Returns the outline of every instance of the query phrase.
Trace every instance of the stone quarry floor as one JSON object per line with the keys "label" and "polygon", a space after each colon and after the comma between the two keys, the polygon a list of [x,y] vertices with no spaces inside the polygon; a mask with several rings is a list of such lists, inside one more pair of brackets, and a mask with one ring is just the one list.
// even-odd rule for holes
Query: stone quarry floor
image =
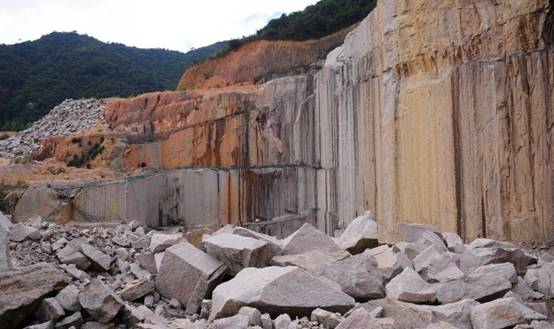
{"label": "stone quarry floor", "polygon": [[554,285],[554,250],[546,246],[520,246],[488,239],[478,239],[466,245],[456,234],[438,232],[428,225],[401,225],[404,241],[392,245],[382,244],[377,240],[378,226],[368,214],[355,219],[340,237],[333,239],[307,224],[287,238],[282,240],[243,228],[227,226],[216,231],[207,228],[183,233],[179,227],[149,230],[134,223],[106,225],[59,225],[34,217],[23,223],[13,223],[0,212],[0,321],[3,328],[56,329],[140,329],[261,328],[265,329],[328,328],[348,329],[363,328],[554,328],[552,320]]}

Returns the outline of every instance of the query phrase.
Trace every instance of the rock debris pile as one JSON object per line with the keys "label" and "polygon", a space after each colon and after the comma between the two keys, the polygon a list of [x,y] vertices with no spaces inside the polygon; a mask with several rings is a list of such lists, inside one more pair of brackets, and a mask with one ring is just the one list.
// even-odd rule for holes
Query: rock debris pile
{"label": "rock debris pile", "polygon": [[40,148],[39,140],[44,138],[56,136],[64,136],[81,133],[90,128],[103,121],[103,113],[106,100],[100,100],[91,99],[83,100],[77,100],[67,99],[59,105],[54,108],[45,116],[36,122],[29,128],[7,139],[0,142],[0,156],[10,158],[31,154]]}
{"label": "rock debris pile", "polygon": [[540,256],[526,251],[513,244],[489,239],[478,239],[466,245],[457,234],[437,232],[432,226],[408,224],[401,225],[404,241],[392,245],[380,244],[377,238],[378,227],[369,214],[364,214],[353,222],[338,239],[329,238],[308,223],[284,240],[239,227],[226,226],[217,231],[206,229],[184,233],[175,228],[148,231],[135,223],[113,226],[98,225],[79,228],[44,222],[39,216],[14,225],[6,216],[0,215],[0,319],[5,329],[127,329],[289,329],[310,328],[333,329],[392,328],[449,329],[552,328],[552,296],[554,292],[554,257],[547,252]]}

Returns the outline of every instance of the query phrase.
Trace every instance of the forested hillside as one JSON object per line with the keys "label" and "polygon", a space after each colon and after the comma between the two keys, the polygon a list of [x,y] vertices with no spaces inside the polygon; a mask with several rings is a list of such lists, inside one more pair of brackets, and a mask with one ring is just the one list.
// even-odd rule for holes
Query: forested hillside
{"label": "forested hillside", "polygon": [[75,33],[58,33],[54,32],[35,41],[11,45],[0,45],[0,130],[20,130],[45,114],[52,108],[67,98],[101,97],[120,96],[125,97],[151,91],[170,90],[174,89],[183,70],[196,61],[212,56],[228,45],[225,41],[208,47],[197,49],[185,54],[179,52],[160,49],[140,49],[119,44],[105,43],[88,36]]}

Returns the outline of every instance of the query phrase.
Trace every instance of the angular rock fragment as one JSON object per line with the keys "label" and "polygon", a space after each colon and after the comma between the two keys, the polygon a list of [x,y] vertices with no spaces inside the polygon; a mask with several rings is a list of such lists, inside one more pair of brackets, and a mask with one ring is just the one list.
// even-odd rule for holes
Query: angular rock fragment
{"label": "angular rock fragment", "polygon": [[70,282],[70,278],[61,270],[50,264],[45,264],[41,263],[14,271],[0,273],[0,322],[5,329],[17,329],[38,306],[40,301],[46,297],[51,295],[62,289]]}
{"label": "angular rock fragment", "polygon": [[274,321],[274,323],[275,329],[289,329],[290,326],[292,322],[292,320],[288,314],[280,314]]}
{"label": "angular rock fragment", "polygon": [[19,223],[12,226],[11,229],[10,240],[17,242],[21,242],[27,240],[27,239],[32,240],[41,240],[41,234],[39,230],[34,227]]}
{"label": "angular rock fragment", "polygon": [[351,313],[351,314],[336,327],[336,329],[350,329],[369,328],[373,328],[371,323],[373,319],[372,319],[368,311],[362,308],[359,308]]}
{"label": "angular rock fragment", "polygon": [[550,296],[554,296],[554,262],[550,263],[544,263],[533,268],[530,268],[525,275],[524,279],[531,288],[543,294],[549,294]]}
{"label": "angular rock fragment", "polygon": [[86,270],[92,265],[88,258],[79,251],[80,247],[76,248],[69,244],[64,247],[58,250],[56,255],[61,264],[73,264],[81,270]]}
{"label": "angular rock fragment", "polygon": [[81,308],[79,301],[79,292],[78,288],[74,285],[68,285],[57,294],[55,298],[56,300],[63,309],[69,312],[75,312],[80,310]]}
{"label": "angular rock fragment", "polygon": [[255,239],[232,234],[225,233],[212,236],[207,236],[203,239],[204,247],[207,253],[224,263],[229,269],[231,274],[235,274],[239,272],[244,268],[249,267],[264,267],[269,262],[267,247],[268,243],[264,241]]}
{"label": "angular rock fragment", "polygon": [[191,243],[194,246],[199,249],[203,250],[203,245],[202,240],[204,235],[210,235],[214,234],[215,230],[209,227],[200,227],[202,228],[194,229],[183,234],[183,236],[187,242]]}
{"label": "angular rock fragment", "polygon": [[363,257],[371,258],[375,260],[380,271],[385,278],[389,279],[397,275],[402,272],[405,268],[409,268],[413,269],[412,262],[408,258],[402,251],[394,252],[392,248],[391,248],[386,245],[364,251],[361,255]]}
{"label": "angular rock fragment", "polygon": [[376,270],[372,271],[368,271],[368,269],[362,258],[351,257],[346,259],[332,263],[310,271],[315,276],[320,277],[324,277],[339,284],[343,292],[349,295],[359,301],[365,301],[384,297],[384,279]]}
{"label": "angular rock fragment", "polygon": [[119,294],[123,300],[130,301],[135,301],[151,293],[155,290],[155,282],[149,279],[142,279],[144,280],[139,280],[128,285],[122,290]]}
{"label": "angular rock fragment", "polygon": [[273,329],[273,322],[269,314],[265,313],[261,315],[261,323],[262,323],[261,327],[264,329]]}
{"label": "angular rock fragment", "polygon": [[314,250],[300,254],[292,255],[285,255],[273,257],[272,262],[274,265],[285,266],[297,266],[301,268],[309,270],[312,269],[316,269],[328,264],[334,263],[334,262],[348,258],[350,255],[348,252],[342,251]]}
{"label": "angular rock fragment", "polygon": [[235,316],[224,318],[218,319],[214,321],[210,324],[209,329],[247,329],[249,326],[249,317],[244,315],[235,315]]}
{"label": "angular rock fragment", "polygon": [[85,322],[81,327],[81,329],[112,329],[115,327],[111,324],[105,324],[97,322]]}
{"label": "angular rock fragment", "polygon": [[448,252],[442,254],[439,256],[432,259],[426,269],[425,274],[426,277],[429,282],[446,282],[450,281],[463,279],[465,275],[459,268],[457,265],[457,259],[458,255]]}
{"label": "angular rock fragment", "polygon": [[114,296],[113,292],[98,279],[93,279],[85,289],[79,295],[79,301],[82,308],[94,319],[102,323],[108,323],[118,314],[123,304]]}
{"label": "angular rock fragment", "polygon": [[239,310],[238,315],[244,315],[249,317],[249,320],[248,325],[251,326],[261,326],[261,315],[260,311],[254,308],[249,307],[245,306],[246,307],[243,307]]}
{"label": "angular rock fragment", "polygon": [[268,256],[270,259],[281,254],[282,252],[282,241],[272,236],[250,230],[243,227],[235,227],[233,230],[233,234],[239,235],[264,241],[268,243]]}
{"label": "angular rock fragment", "polygon": [[371,301],[361,305],[367,310],[371,312],[380,308],[382,309],[382,317],[395,319],[395,329],[424,328],[433,323],[440,322],[444,322],[461,329],[472,329],[470,318],[470,313],[473,307],[480,304],[468,299],[452,304],[436,306],[432,305],[420,305],[398,301],[389,298]]}
{"label": "angular rock fragment", "polygon": [[419,255],[414,258],[413,262],[414,268],[416,272],[420,273],[428,268],[432,260],[441,256],[441,254],[434,245],[430,245],[430,246],[423,250]]}
{"label": "angular rock fragment", "polygon": [[45,298],[40,304],[38,308],[35,313],[35,318],[38,320],[43,322],[52,320],[54,321],[64,316],[65,316],[65,311],[54,298]]}
{"label": "angular rock fragment", "polygon": [[81,244],[81,250],[82,254],[86,256],[91,262],[94,268],[105,271],[109,271],[111,266],[112,258],[109,256],[90,245],[86,244]]}
{"label": "angular rock fragment", "polygon": [[431,286],[421,278],[417,272],[407,267],[403,272],[391,280],[386,286],[386,293],[387,297],[402,301],[416,303],[433,303],[436,299],[436,292]]}
{"label": "angular rock fragment", "polygon": [[476,239],[470,244],[462,254],[460,261],[460,269],[465,272],[467,272],[473,268],[490,264],[496,264],[509,262],[514,265],[518,274],[524,275],[528,266],[532,264],[536,263],[536,259],[523,251],[517,246],[513,244],[489,239]]}
{"label": "angular rock fragment", "polygon": [[320,308],[335,312],[345,312],[353,306],[354,300],[349,296],[311,275],[298,267],[267,267],[262,269],[248,268],[240,272],[234,279],[218,286],[213,293],[213,304],[210,315],[210,320],[236,314],[243,305],[253,307],[261,311],[275,315],[284,313],[295,315],[307,316],[316,308]]}
{"label": "angular rock fragment", "polygon": [[172,234],[154,233],[150,240],[150,244],[148,248],[149,252],[157,253],[163,251],[172,246],[184,240],[182,234],[178,233]]}
{"label": "angular rock fragment", "polygon": [[313,311],[310,317],[311,321],[317,322],[321,324],[326,328],[333,329],[337,327],[344,319],[339,315],[336,313],[331,312],[321,309],[318,308]]}
{"label": "angular rock fragment", "polygon": [[129,326],[133,326],[143,321],[153,323],[159,323],[161,324],[165,322],[163,318],[160,317],[155,314],[150,309],[143,305],[136,307],[127,303],[123,308],[121,312],[121,316],[124,320]]}
{"label": "angular rock fragment", "polygon": [[457,253],[461,253],[466,250],[463,241],[459,235],[455,233],[451,233],[446,232],[442,233],[443,240],[444,240],[448,249],[452,252]]}
{"label": "angular rock fragment", "polygon": [[474,329],[499,329],[511,327],[520,324],[529,322],[533,320],[546,320],[546,316],[543,315],[536,312],[512,298],[503,298],[483,304],[474,307],[471,312],[471,322]]}
{"label": "angular rock fragment", "polygon": [[437,292],[437,298],[441,304],[446,304],[455,302],[467,298],[476,300],[482,302],[488,301],[501,296],[511,289],[513,285],[517,283],[517,275],[515,271],[515,267],[511,263],[491,264],[472,269],[463,279],[436,284],[435,289]]}
{"label": "angular rock fragment", "polygon": [[135,263],[129,265],[130,272],[138,279],[141,280],[146,279],[150,279],[152,275],[151,274],[151,273],[141,268],[139,264]]}
{"label": "angular rock fragment", "polygon": [[513,286],[512,292],[518,295],[522,300],[526,301],[540,299],[544,298],[544,294],[537,292],[531,288],[525,280],[519,277],[518,276],[518,281],[516,285]]}
{"label": "angular rock fragment", "polygon": [[430,225],[418,224],[408,224],[400,224],[399,227],[401,233],[404,241],[409,242],[415,242],[419,240],[425,232],[433,233],[439,237],[441,237],[441,233],[437,231],[434,227]]}
{"label": "angular rock fragment", "polygon": [[83,320],[82,315],[79,311],[65,318],[60,321],[55,325],[55,329],[64,329],[77,328],[81,328],[82,323],[83,325]]}
{"label": "angular rock fragment", "polygon": [[156,281],[156,286],[159,293],[168,298],[176,298],[182,305],[186,307],[187,313],[192,314],[197,312],[203,299],[205,299],[222,279],[226,271],[225,265],[216,259],[196,248],[188,242],[182,242],[167,249],[160,268]]}
{"label": "angular rock fragment", "polygon": [[311,225],[309,224],[304,224],[301,228],[282,241],[283,247],[283,254],[288,255],[299,254],[314,250],[340,250],[340,247],[328,236]]}
{"label": "angular rock fragment", "polygon": [[23,329],[54,329],[54,322],[52,321],[48,321],[43,323],[29,326],[28,326]]}
{"label": "angular rock fragment", "polygon": [[342,249],[354,254],[358,254],[369,248],[373,248],[378,246],[378,225],[373,219],[371,213],[367,212],[350,223],[338,239],[337,243]]}
{"label": "angular rock fragment", "polygon": [[81,281],[89,280],[91,278],[90,277],[86,272],[82,271],[79,269],[73,264],[67,265],[63,264],[59,266],[62,268],[69,274],[74,278]]}
{"label": "angular rock fragment", "polygon": [[135,259],[141,267],[153,274],[157,274],[158,272],[158,265],[157,267],[155,256],[156,254],[152,252],[143,252],[135,255]]}

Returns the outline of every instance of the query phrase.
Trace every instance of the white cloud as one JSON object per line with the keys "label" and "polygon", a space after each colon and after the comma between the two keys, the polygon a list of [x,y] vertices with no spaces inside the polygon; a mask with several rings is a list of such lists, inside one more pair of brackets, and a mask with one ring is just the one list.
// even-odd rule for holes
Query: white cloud
{"label": "white cloud", "polygon": [[93,36],[103,41],[117,42],[144,48],[165,48],[186,51],[192,47],[200,47],[214,42],[252,34],[270,19],[282,13],[300,10],[318,0],[162,0],[155,1],[147,0],[0,0],[0,43],[14,43],[19,41],[33,40],[53,31],[75,31]]}

